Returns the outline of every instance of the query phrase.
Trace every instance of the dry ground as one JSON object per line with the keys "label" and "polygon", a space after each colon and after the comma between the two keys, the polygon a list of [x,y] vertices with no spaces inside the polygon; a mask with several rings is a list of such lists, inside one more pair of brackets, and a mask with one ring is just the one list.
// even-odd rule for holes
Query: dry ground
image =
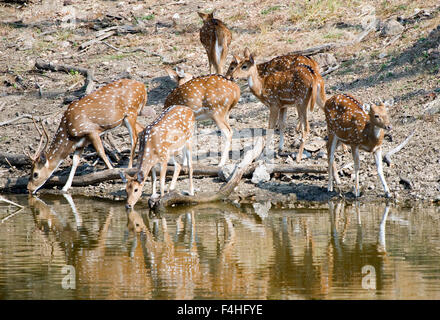
{"label": "dry ground", "polygon": [[[36,60],[79,66],[92,69],[98,86],[123,77],[130,77],[144,82],[149,91],[147,107],[159,112],[167,95],[174,86],[164,71],[165,64],[183,61],[179,65],[195,75],[208,74],[207,58],[199,39],[200,20],[196,11],[217,10],[215,15],[229,26],[234,34],[230,52],[240,54],[246,46],[256,53],[259,62],[293,51],[331,42],[342,44],[356,38],[374,18],[379,25],[360,43],[328,51],[341,67],[324,77],[328,96],[345,91],[368,103],[383,99],[395,101],[390,111],[394,128],[392,138],[384,142],[385,152],[396,146],[412,132],[416,131],[409,144],[392,158],[393,166],[384,168],[387,180],[396,201],[417,200],[438,201],[440,193],[440,113],[425,112],[427,103],[436,99],[440,105],[440,13],[438,1],[351,1],[347,0],[299,1],[234,1],[234,7],[224,1],[114,1],[44,0],[30,2],[25,6],[0,2],[0,123],[26,113],[44,118],[51,135],[56,130],[62,113],[67,107],[63,102],[64,98],[83,85],[83,77],[73,71],[69,74],[36,71],[34,65]],[[259,200],[275,199],[284,203],[300,200],[325,201],[331,197],[343,196],[352,199],[351,167],[343,170],[341,193],[327,194],[326,189],[327,175],[298,174],[272,177],[271,181],[254,186],[248,179],[242,183],[234,196],[238,200]],[[232,113],[231,125],[236,132],[235,150],[243,148],[244,140],[239,140],[241,130],[267,127],[268,109],[253,97],[245,82],[239,82],[242,89],[242,98]],[[29,119],[22,120],[0,127],[0,152],[23,153],[23,148],[38,145],[38,135]],[[322,141],[327,137],[323,111],[317,109],[310,117],[312,130],[309,140],[322,148],[311,148],[311,157],[302,161],[304,165],[327,164]],[[370,154],[362,154],[361,181],[364,201],[380,200],[384,194]],[[215,165],[220,158],[206,155],[206,146],[217,141],[217,128],[210,121],[198,124],[198,146],[200,163]],[[123,197],[123,184],[118,181],[84,188],[73,188],[72,192],[117,199]],[[85,49],[80,45],[94,38],[98,31],[115,25],[130,25],[144,29],[141,33],[114,35]],[[294,129],[297,120],[295,110],[289,110],[285,152],[295,153],[299,136]],[[23,176],[29,173],[29,167],[14,168],[6,164],[0,166],[0,182],[12,176]],[[387,19],[399,20],[404,29],[395,36],[380,34]],[[129,147],[127,131],[122,128],[113,134],[119,149],[126,155]],[[220,188],[218,179],[196,179],[196,188],[203,190]],[[346,164],[352,161],[351,154],[339,152],[337,163]],[[138,118],[144,126],[154,119],[153,115]],[[70,161],[66,161],[58,173],[68,174]],[[291,163],[291,158],[277,157],[274,163]],[[80,170],[91,170],[92,156]],[[186,179],[181,178],[178,187],[186,188]],[[328,54],[318,58],[323,67]],[[411,181],[411,188],[402,183],[402,178]],[[101,161],[92,170],[104,169]],[[147,51],[134,51],[138,47]]]}

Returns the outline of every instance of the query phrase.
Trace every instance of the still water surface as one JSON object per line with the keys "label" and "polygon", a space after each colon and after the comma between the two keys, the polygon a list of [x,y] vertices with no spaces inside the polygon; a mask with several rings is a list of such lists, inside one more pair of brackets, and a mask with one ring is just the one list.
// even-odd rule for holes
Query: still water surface
{"label": "still water surface", "polygon": [[159,217],[150,215],[142,208],[127,214],[123,203],[80,197],[47,196],[29,198],[25,196],[12,196],[8,198],[26,207],[19,212],[13,207],[0,202],[0,299],[440,299],[440,209],[435,207],[420,209],[409,208],[405,209],[384,205],[346,204],[342,202],[331,202],[322,209],[271,209],[269,203],[240,208],[227,204],[213,204],[170,211]]}

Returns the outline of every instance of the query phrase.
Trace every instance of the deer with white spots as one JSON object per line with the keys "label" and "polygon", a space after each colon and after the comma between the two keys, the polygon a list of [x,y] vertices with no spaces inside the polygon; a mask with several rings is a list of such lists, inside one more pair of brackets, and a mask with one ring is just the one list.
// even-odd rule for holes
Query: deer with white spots
{"label": "deer with white spots", "polygon": [[298,112],[299,122],[302,126],[302,133],[301,144],[296,159],[297,163],[301,161],[306,139],[310,130],[308,119],[308,106],[312,110],[316,101],[317,91],[317,84],[313,69],[308,65],[300,64],[288,70],[271,73],[263,77],[258,74],[257,66],[253,55],[251,54],[240,61],[230,76],[234,79],[244,78],[248,80],[248,84],[253,94],[264,104],[270,109],[268,129],[274,129],[278,121],[280,132],[280,136],[279,149],[282,150],[284,143],[284,133],[287,111],[287,107],[292,106],[296,106]]}
{"label": "deer with white spots", "polygon": [[160,196],[164,195],[167,164],[171,157],[174,163],[174,173],[169,187],[169,191],[174,190],[175,186],[181,167],[175,160],[175,155],[183,149],[184,156],[188,165],[189,177],[189,194],[193,196],[194,192],[192,177],[192,168],[191,139],[193,134],[195,121],[194,112],[188,107],[180,105],[173,105],[166,109],[149,125],[140,133],[138,171],[134,176],[120,174],[121,178],[126,184],[126,191],[127,195],[126,208],[132,209],[142,194],[142,189],[151,170],[152,172],[153,192],[152,197],[156,197],[155,178],[156,180],[155,168],[156,164],[160,164]]}
{"label": "deer with white spots", "polygon": [[237,104],[240,97],[240,86],[220,75],[208,75],[194,78],[184,83],[172,91],[165,100],[164,106],[166,108],[172,105],[184,105],[190,107],[195,113],[196,120],[212,119],[217,125],[226,137],[226,142],[222,154],[219,166],[223,166],[226,163],[232,143],[232,136],[233,132],[228,122],[231,109]]}
{"label": "deer with white spots", "polygon": [[147,92],[144,84],[134,80],[122,79],[106,85],[86,96],[70,104],[64,114],[50,146],[47,150],[49,141],[47,132],[43,124],[44,133],[46,138],[46,144],[44,148],[40,149],[44,138],[39,129],[41,138],[39,147],[33,156],[27,154],[33,163],[27,188],[29,192],[34,193],[42,186],[70,153],[74,152],[71,170],[67,181],[62,190],[66,192],[71,186],[74,175],[84,148],[91,143],[108,168],[113,169],[112,165],[105,153],[100,136],[106,132],[123,124],[127,127],[131,141],[131,149],[128,167],[131,168],[133,160],[138,133],[144,129],[137,121],[137,117],[147,101]]}
{"label": "deer with white spots", "polygon": [[176,82],[177,86],[180,86],[192,79],[195,77],[192,74],[185,72],[182,68],[176,67],[176,70],[174,70],[170,68],[165,68],[166,71],[171,79]]}
{"label": "deer with white spots", "polygon": [[213,69],[218,74],[223,74],[223,67],[225,63],[232,37],[231,31],[227,27],[222,21],[213,17],[215,9],[211,14],[206,14],[198,11],[198,15],[203,19],[203,25],[200,31],[200,40],[207,53],[210,67],[210,73],[213,73]]}
{"label": "deer with white spots", "polygon": [[[300,64],[308,66],[313,69],[313,75],[317,81],[318,89],[316,100],[316,103],[322,110],[326,101],[325,86],[324,81],[320,73],[320,68],[317,62],[313,59],[307,56],[299,55],[281,55],[283,56],[278,56],[266,62],[257,64],[257,69],[259,77],[264,77],[276,72],[290,70],[288,69],[294,68]],[[236,69],[241,60],[237,55],[234,55],[225,76],[230,79],[234,70]],[[245,48],[244,53],[245,59],[250,57],[250,52],[248,48]],[[298,124],[297,130],[299,131],[300,122]],[[313,111],[313,105],[310,110]]]}
{"label": "deer with white spots", "polygon": [[324,109],[327,124],[328,136],[327,146],[329,171],[328,191],[333,191],[333,179],[335,179],[336,185],[340,183],[334,159],[334,153],[339,143],[341,143],[351,146],[352,154],[354,160],[355,182],[355,196],[359,198],[359,170],[360,166],[359,149],[369,152],[374,154],[378,175],[383,186],[386,197],[390,197],[390,193],[383,173],[382,164],[382,155],[381,148],[384,136],[384,130],[391,130],[392,128],[385,104],[375,105],[371,105],[369,110],[353,97],[347,94],[339,94],[332,97],[326,101]]}

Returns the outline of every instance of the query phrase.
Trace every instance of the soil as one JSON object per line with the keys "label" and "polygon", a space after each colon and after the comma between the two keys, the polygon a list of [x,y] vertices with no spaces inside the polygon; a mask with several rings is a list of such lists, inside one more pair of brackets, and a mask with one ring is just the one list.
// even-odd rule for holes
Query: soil
{"label": "soil", "polygon": [[[138,121],[144,126],[152,122],[163,107],[163,102],[175,85],[163,68],[178,66],[197,76],[210,72],[207,57],[199,39],[199,30],[202,24],[197,11],[208,12],[215,8],[215,16],[224,21],[234,34],[227,63],[231,61],[232,53],[241,55],[246,46],[256,53],[258,63],[276,56],[331,42],[341,44],[330,51],[313,56],[325,71],[330,62],[340,67],[324,77],[328,97],[338,93],[350,93],[364,103],[373,103],[381,99],[393,102],[389,112],[394,127],[383,143],[384,154],[398,145],[415,130],[414,136],[402,150],[392,156],[392,166],[384,166],[384,173],[395,202],[440,202],[440,40],[440,8],[437,1],[370,1],[367,6],[361,1],[311,1],[301,6],[287,1],[238,1],[232,10],[227,3],[220,1],[113,1],[29,1],[26,5],[0,2],[0,123],[25,114],[44,119],[50,136],[54,134],[66,105],[63,101],[84,84],[84,77],[77,73],[43,72],[35,69],[35,60],[82,67],[93,70],[96,88],[120,78],[131,78],[144,82],[148,90],[148,103]],[[255,184],[245,178],[230,199],[236,202],[271,201],[283,206],[299,203],[307,205],[339,197],[353,200],[353,171],[350,165],[341,170],[342,184],[332,193],[327,193],[327,174],[272,175],[270,181]],[[236,163],[255,135],[259,135],[268,124],[268,109],[251,94],[245,81],[237,81],[242,90],[240,102],[232,111],[230,123],[234,131],[234,144],[229,164]],[[39,136],[31,120],[25,118],[0,127],[0,151],[23,155],[23,149],[37,148]],[[195,164],[216,165],[220,159],[219,141],[224,141],[217,127],[210,120],[197,123],[197,135],[194,142]],[[301,161],[301,165],[327,165],[325,142],[327,133],[323,110],[317,108],[309,117],[311,129],[306,148],[309,156]],[[361,152],[361,201],[383,201],[384,194],[371,154]],[[282,155],[267,158],[269,163],[297,165],[293,160],[299,144],[299,135],[296,131],[297,113],[291,108],[288,113],[285,147]],[[125,195],[123,182],[119,180],[84,187],[73,187],[69,193],[123,200]],[[126,167],[130,146],[126,128],[119,128],[111,133],[121,160],[115,166]],[[143,32],[115,34],[84,49],[80,46],[93,38],[104,28],[124,25],[137,27]],[[104,163],[95,156],[93,148],[88,147],[76,174],[106,169]],[[0,168],[0,186],[9,178],[29,175],[30,166],[2,164]],[[223,182],[217,178],[195,177],[196,192],[218,190]],[[376,19],[377,27],[358,44],[344,45],[363,31],[365,17]],[[336,157],[339,168],[352,162],[351,153],[340,148]],[[57,171],[56,175],[68,174],[71,162],[69,157]],[[177,188],[184,191],[187,186],[187,177],[179,177]],[[321,2],[340,6],[332,10],[317,6]],[[396,20],[403,28],[391,29],[387,23]],[[60,193],[59,188],[43,189],[38,192]],[[277,147],[279,135],[275,133],[272,145]],[[150,193],[149,185],[145,190],[146,195]]]}

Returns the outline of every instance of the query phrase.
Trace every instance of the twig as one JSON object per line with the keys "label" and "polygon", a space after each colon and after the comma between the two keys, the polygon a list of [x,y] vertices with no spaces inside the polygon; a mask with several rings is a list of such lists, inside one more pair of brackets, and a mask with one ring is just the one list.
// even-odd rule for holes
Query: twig
{"label": "twig", "polygon": [[0,196],[0,201],[1,201],[11,204],[20,208],[24,208],[24,207],[12,201],[6,199]]}
{"label": "twig", "polygon": [[23,207],[22,207],[18,209],[14,212],[7,216],[1,220],[1,223],[3,223],[7,220],[14,216],[18,213],[23,210]]}
{"label": "twig", "polygon": [[391,165],[391,161],[390,157],[401,150],[409,141],[415,133],[416,131],[415,129],[403,142],[393,149],[391,150],[383,156],[383,162],[384,162],[389,166]]}
{"label": "twig", "polygon": [[[17,117],[0,123],[0,126],[8,125],[12,123],[25,118],[28,119],[32,119],[33,116],[29,114],[24,114]],[[34,117],[37,121],[38,121],[38,117]]]}
{"label": "twig", "polygon": [[321,76],[323,76],[327,75],[332,72],[338,69],[339,69],[340,65],[339,64],[331,67],[330,67],[326,70],[321,73]]}

